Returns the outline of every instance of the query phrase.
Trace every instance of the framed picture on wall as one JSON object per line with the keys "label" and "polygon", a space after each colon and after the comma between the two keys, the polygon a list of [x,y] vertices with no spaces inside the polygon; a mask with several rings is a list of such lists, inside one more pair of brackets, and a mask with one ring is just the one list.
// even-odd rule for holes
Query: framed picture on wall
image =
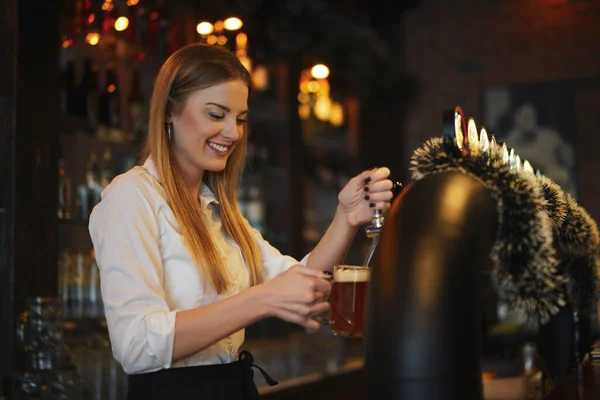
{"label": "framed picture on wall", "polygon": [[577,156],[575,138],[576,134],[575,85],[569,82],[559,81],[560,82],[537,83],[487,87],[483,93],[483,123],[489,132],[495,134],[498,141],[505,142],[508,148],[513,148],[522,160],[527,159],[534,168],[560,185],[564,191],[578,198]]}

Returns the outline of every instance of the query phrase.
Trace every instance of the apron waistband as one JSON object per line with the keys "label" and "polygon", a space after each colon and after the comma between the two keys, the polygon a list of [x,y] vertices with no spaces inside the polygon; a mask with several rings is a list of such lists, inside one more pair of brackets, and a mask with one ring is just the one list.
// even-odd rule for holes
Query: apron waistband
{"label": "apron waistband", "polygon": [[244,379],[248,377],[253,378],[254,374],[253,366],[259,370],[267,383],[271,386],[275,386],[279,383],[271,378],[264,369],[254,364],[254,359],[251,353],[247,351],[241,351],[239,355],[238,361],[231,363],[172,368],[147,373],[137,374],[132,374],[128,376],[129,384],[134,385],[159,384],[184,384],[187,382],[193,382],[199,379],[204,380],[217,379],[225,377],[240,378]]}

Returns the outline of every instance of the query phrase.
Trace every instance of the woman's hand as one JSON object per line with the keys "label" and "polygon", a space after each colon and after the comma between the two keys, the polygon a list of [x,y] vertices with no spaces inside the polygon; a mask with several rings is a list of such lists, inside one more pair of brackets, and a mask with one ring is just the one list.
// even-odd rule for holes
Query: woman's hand
{"label": "woman's hand", "polygon": [[378,209],[386,212],[390,207],[390,202],[393,196],[392,190],[393,182],[388,179],[391,171],[387,168],[375,168],[363,172],[359,175],[351,179],[338,195],[339,207],[346,217],[351,226],[356,227],[371,222],[375,210]]}
{"label": "woman's hand", "polygon": [[267,301],[267,314],[283,320],[313,329],[318,329],[320,324],[311,317],[329,309],[329,305],[325,299],[331,288],[329,276],[319,269],[296,265],[261,285]]}

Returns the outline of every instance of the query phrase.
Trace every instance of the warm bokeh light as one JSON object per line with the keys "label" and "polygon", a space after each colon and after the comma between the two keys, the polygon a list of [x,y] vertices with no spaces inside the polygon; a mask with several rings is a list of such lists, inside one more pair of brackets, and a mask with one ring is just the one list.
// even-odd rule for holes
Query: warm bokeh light
{"label": "warm bokeh light", "polygon": [[245,48],[247,44],[247,36],[246,34],[241,32],[236,35],[236,43],[238,47],[242,47]]}
{"label": "warm bokeh light", "polygon": [[114,25],[115,30],[120,31],[124,31],[129,25],[129,21],[127,17],[122,16],[118,18],[117,18]]}
{"label": "warm bokeh light", "polygon": [[223,35],[219,35],[217,39],[217,44],[221,45],[225,45],[227,42],[227,37]]}
{"label": "warm bokeh light", "polygon": [[308,83],[308,91],[315,93],[319,91],[320,87],[320,86],[319,82],[313,80]]}
{"label": "warm bokeh light", "polygon": [[261,65],[257,65],[252,72],[253,86],[259,91],[267,89],[269,85],[269,75],[268,70],[265,66]]}
{"label": "warm bokeh light", "polygon": [[311,110],[309,105],[307,104],[300,104],[298,108],[299,117],[304,120],[308,119],[310,116],[310,114]]}
{"label": "warm bokeh light", "polygon": [[91,45],[97,45],[99,42],[100,38],[100,34],[96,32],[91,32],[86,35],[86,42],[90,44]]}
{"label": "warm bokeh light", "polygon": [[138,4],[139,2],[139,0],[128,0],[127,3],[128,6],[134,6]]}
{"label": "warm bokeh light", "polygon": [[330,72],[328,67],[326,65],[322,64],[317,64],[311,68],[311,74],[314,78],[319,79],[324,79],[328,77]]}
{"label": "warm bokeh light", "polygon": [[95,15],[94,13],[90,13],[87,20],[88,24],[91,25],[95,20]]}
{"label": "warm bokeh light", "polygon": [[334,102],[331,107],[329,119],[330,123],[334,126],[339,127],[343,125],[344,121],[344,112],[343,107],[340,103],[336,102]]}
{"label": "warm bokeh light", "polygon": [[207,39],[207,43],[213,45],[217,43],[217,36],[215,35],[209,35]]}
{"label": "warm bokeh light", "polygon": [[214,30],[214,25],[209,22],[205,22],[205,21],[199,23],[196,28],[198,34],[202,35],[206,35],[211,34]]}
{"label": "warm bokeh light", "polygon": [[73,39],[64,39],[62,43],[62,47],[65,48],[67,48],[73,45],[74,42]]}
{"label": "warm bokeh light", "polygon": [[317,118],[323,121],[326,121],[330,119],[330,116],[332,105],[331,99],[327,97],[319,97],[316,101],[314,107],[314,113]]}
{"label": "warm bokeh light", "polygon": [[329,81],[326,79],[320,79],[319,81],[318,79],[319,87],[318,93],[321,95],[326,95],[328,96],[330,92],[330,88]]}
{"label": "warm bokeh light", "polygon": [[223,21],[219,20],[220,21],[216,21],[214,25],[214,28],[217,33],[219,33],[223,31]]}
{"label": "warm bokeh light", "polygon": [[243,24],[241,20],[239,18],[235,17],[230,17],[225,20],[223,24],[224,28],[227,30],[233,31],[237,30],[241,28]]}
{"label": "warm bokeh light", "polygon": [[114,84],[110,84],[107,89],[109,93],[114,93],[116,89],[116,86]]}
{"label": "warm bokeh light", "polygon": [[302,104],[304,104],[309,103],[310,99],[310,96],[306,93],[299,93],[298,96],[298,101]]}
{"label": "warm bokeh light", "polygon": [[309,83],[308,81],[304,81],[300,83],[300,91],[303,93],[308,93],[309,91],[308,85]]}

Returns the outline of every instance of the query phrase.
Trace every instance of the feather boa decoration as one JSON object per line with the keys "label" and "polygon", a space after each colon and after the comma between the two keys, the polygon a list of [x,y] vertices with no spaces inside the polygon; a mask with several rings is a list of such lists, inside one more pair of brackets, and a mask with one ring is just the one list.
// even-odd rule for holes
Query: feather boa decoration
{"label": "feather boa decoration", "polygon": [[[483,183],[496,203],[498,212],[498,233],[490,255],[493,266],[493,275],[497,291],[502,300],[511,308],[524,310],[527,317],[544,325],[565,303],[564,285],[566,280],[558,271],[550,219],[548,215],[548,205],[541,187],[533,173],[518,173],[503,161],[499,154],[492,152],[484,156],[478,149],[465,156],[457,156],[448,152],[442,138],[432,138],[414,152],[411,161],[411,177],[417,181],[427,175],[447,171],[458,171],[471,175]],[[556,210],[553,221],[558,224],[561,216],[560,210]]]}
{"label": "feather boa decoration", "polygon": [[547,201],[547,210],[553,232],[555,246],[559,256],[559,271],[569,279],[569,297],[571,301],[580,301],[589,302],[593,301],[600,290],[600,282],[598,278],[600,274],[600,239],[597,224],[584,208],[580,206],[574,198],[569,194],[564,193],[560,186],[547,177],[542,175],[538,180]]}

